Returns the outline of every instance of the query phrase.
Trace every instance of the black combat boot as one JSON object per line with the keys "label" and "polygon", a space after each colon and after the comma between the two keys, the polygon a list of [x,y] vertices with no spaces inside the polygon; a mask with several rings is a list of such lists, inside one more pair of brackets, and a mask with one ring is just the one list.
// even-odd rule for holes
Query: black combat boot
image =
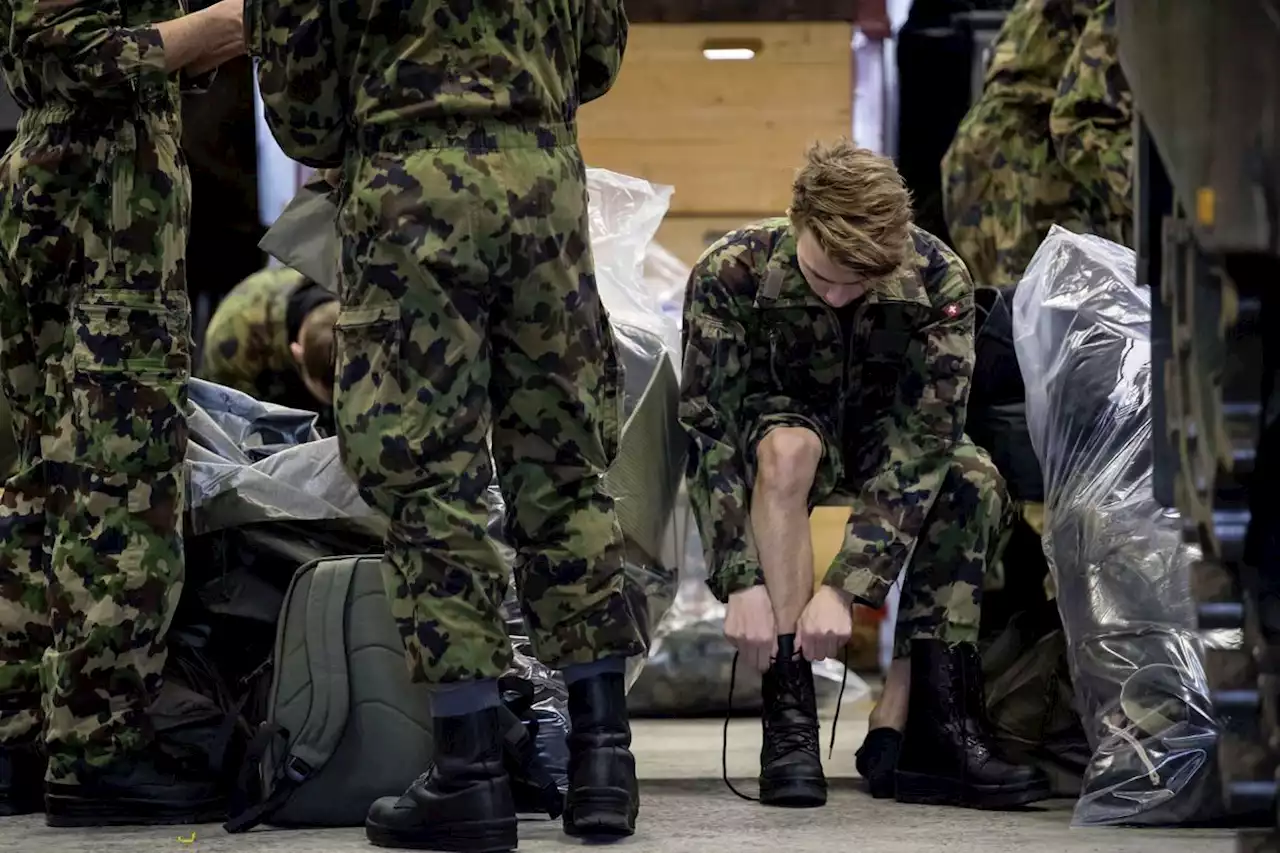
{"label": "black combat boot", "polygon": [[990,809],[1012,808],[1047,798],[1052,794],[1049,778],[1038,768],[1015,765],[998,757],[986,715],[981,662],[976,646],[969,644],[950,645],[939,640],[917,640],[912,643],[910,705],[896,775],[896,797],[899,802]]}
{"label": "black combat boot", "polygon": [[207,757],[189,754],[154,741],[146,750],[120,758],[103,768],[78,771],[79,784],[47,782],[45,800],[48,825],[53,827],[128,826],[202,823],[225,820],[227,810],[226,791],[208,765]]}
{"label": "black combat boot", "polygon": [[626,701],[624,676],[619,673],[606,673],[579,680],[568,686],[571,733],[568,738],[569,752],[569,785],[562,825],[566,834],[575,837],[606,839],[634,835],[639,808],[639,795],[634,755],[630,752],[631,736]]}
{"label": "black combat boot", "polygon": [[0,818],[35,813],[44,811],[44,782],[46,762],[38,743],[25,743],[10,745],[0,744]]}
{"label": "black combat boot", "polygon": [[366,819],[366,836],[377,846],[465,853],[504,853],[517,847],[517,817],[508,775],[504,767],[503,726],[497,707],[466,715],[434,718],[435,757],[430,768],[412,784],[401,797],[382,797],[371,806]]}
{"label": "black combat boot", "polygon": [[762,679],[763,705],[763,743],[761,753],[761,773],[759,779],[760,802],[767,805],[794,807],[816,807],[824,805],[827,799],[827,785],[821,761],[815,691],[811,664],[794,651],[794,635],[785,635],[778,638],[778,655]]}

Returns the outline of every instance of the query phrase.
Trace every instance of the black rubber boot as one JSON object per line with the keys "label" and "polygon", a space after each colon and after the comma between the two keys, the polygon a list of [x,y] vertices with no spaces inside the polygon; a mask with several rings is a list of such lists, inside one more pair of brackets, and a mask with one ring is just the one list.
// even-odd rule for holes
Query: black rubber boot
{"label": "black rubber boot", "polygon": [[42,751],[36,743],[11,745],[0,744],[0,817],[5,817],[36,813],[44,811],[44,782],[46,763]]}
{"label": "black rubber boot", "polygon": [[759,779],[760,802],[766,805],[790,807],[816,807],[824,805],[827,799],[827,785],[821,761],[815,691],[811,664],[795,653],[793,635],[779,636],[778,656],[762,679],[763,705],[763,743],[761,753],[761,773]]}
{"label": "black rubber boot", "polygon": [[47,783],[45,801],[48,826],[56,827],[169,825],[223,821],[226,817],[227,801],[224,791],[203,758],[174,755],[156,743],[145,751],[122,757],[103,769],[84,773],[79,784]]}
{"label": "black rubber boot", "polygon": [[940,640],[913,641],[911,664],[911,689],[908,719],[896,774],[896,797],[899,802],[958,806],[983,809],[1013,808],[1050,797],[1050,779],[1038,768],[1014,765],[998,756],[987,720],[980,658],[976,646],[967,643],[951,647]]}
{"label": "black rubber boot", "polygon": [[881,727],[869,731],[862,745],[855,755],[855,766],[861,776],[867,781],[868,791],[876,799],[894,798],[895,788],[895,773],[902,742],[902,734],[893,728]]}
{"label": "black rubber boot", "polygon": [[566,834],[575,837],[603,840],[634,835],[639,808],[639,794],[634,757],[630,749],[631,739],[623,674],[609,673],[575,682],[568,687],[571,731],[569,737],[569,785],[562,825]]}
{"label": "black rubber boot", "polygon": [[400,797],[382,797],[371,806],[366,819],[366,835],[371,843],[384,847],[445,851],[449,853],[503,853],[517,848],[517,816],[503,756],[503,729],[497,708],[461,716],[437,717],[433,723],[436,752],[432,766]]}

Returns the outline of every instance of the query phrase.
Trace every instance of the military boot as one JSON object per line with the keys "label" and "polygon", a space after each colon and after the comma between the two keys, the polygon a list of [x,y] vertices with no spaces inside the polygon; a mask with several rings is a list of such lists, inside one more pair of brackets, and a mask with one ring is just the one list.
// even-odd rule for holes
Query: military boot
{"label": "military boot", "polygon": [[631,736],[626,700],[624,675],[618,673],[607,673],[575,681],[568,687],[570,720],[569,751],[569,783],[563,825],[566,834],[575,837],[608,839],[634,835],[639,808],[639,795],[634,755],[630,752]]}
{"label": "military boot", "polygon": [[121,757],[101,768],[88,768],[79,772],[79,783],[47,782],[45,802],[48,826],[56,827],[165,825],[223,821],[226,817],[227,807],[226,792],[208,765],[207,757],[187,753],[155,741],[144,750]]}
{"label": "military boot", "polygon": [[899,802],[995,809],[1016,807],[1047,798],[1052,794],[1049,778],[1038,768],[1016,765],[999,757],[986,715],[981,661],[975,644],[950,645],[939,640],[917,640],[912,643],[910,700],[908,718],[896,772],[896,797]]}
{"label": "military boot", "polygon": [[815,807],[825,805],[827,798],[827,785],[821,761],[815,690],[811,664],[795,652],[793,635],[779,636],[777,657],[762,678],[763,708],[763,740],[759,782],[760,802],[767,805],[791,807]]}
{"label": "military boot", "polygon": [[46,765],[42,750],[36,742],[10,745],[0,744],[0,818],[40,812],[44,810],[44,781]]}
{"label": "military boot", "polygon": [[434,718],[435,756],[431,767],[399,797],[384,797],[373,803],[366,818],[366,836],[377,846],[463,853],[504,853],[517,847],[517,814],[504,761],[503,740],[504,728],[496,707],[465,715]]}

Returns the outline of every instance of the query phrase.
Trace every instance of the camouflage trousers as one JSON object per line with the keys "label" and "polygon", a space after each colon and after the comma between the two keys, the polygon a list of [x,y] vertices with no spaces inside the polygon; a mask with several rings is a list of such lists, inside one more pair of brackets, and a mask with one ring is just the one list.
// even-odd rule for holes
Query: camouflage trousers
{"label": "camouflage trousers", "polygon": [[[1003,531],[1012,520],[1013,505],[1008,499],[1004,481],[986,451],[966,440],[956,447],[902,576],[893,656],[908,656],[912,639],[940,639],[955,643],[978,641],[983,591],[987,584],[989,567],[994,566]],[[822,503],[838,506],[853,500],[838,490]]]}
{"label": "camouflage trousers", "polygon": [[571,130],[530,135],[496,128],[499,151],[440,146],[406,153],[370,153],[347,166],[340,224],[342,247],[342,310],[338,320],[335,416],[344,462],[368,502],[390,518],[383,570],[413,678],[435,683],[501,676],[512,655],[501,612],[509,569],[486,529],[484,494],[495,468],[507,506],[506,534],[516,553],[514,572],[538,658],[552,667],[644,652],[641,629],[624,596],[623,539],[603,477],[618,447],[620,367],[596,286],[589,240],[584,167]]}
{"label": "camouflage trousers", "polygon": [[16,141],[0,163],[0,365],[4,392],[11,406],[19,459],[0,491],[0,742],[16,742],[44,735],[50,754],[50,779],[66,783],[144,744],[149,734],[145,709],[157,689],[165,657],[165,634],[182,587],[184,569],[180,524],[185,499],[186,389],[190,370],[189,308],[185,292],[184,253],[190,210],[189,180],[178,147],[177,116],[146,114],[111,122],[85,122],[67,108],[49,107],[24,114]]}

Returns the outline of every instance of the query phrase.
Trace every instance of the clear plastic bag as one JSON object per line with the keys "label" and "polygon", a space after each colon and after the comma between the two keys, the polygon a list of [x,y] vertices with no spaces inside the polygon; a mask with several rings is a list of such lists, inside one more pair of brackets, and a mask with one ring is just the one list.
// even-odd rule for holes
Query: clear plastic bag
{"label": "clear plastic bag", "polygon": [[664,274],[656,290],[645,274],[654,236],[669,207],[673,188],[603,169],[589,168],[587,172],[590,229],[599,293],[615,327],[636,327],[657,334],[664,344],[675,368],[679,371],[681,354],[679,322],[663,307],[670,299],[672,283]]}
{"label": "clear plastic bag", "polygon": [[1211,819],[1222,814],[1215,758],[1219,727],[1211,710],[1190,585],[1190,568],[1198,552],[1182,542],[1177,514],[1160,506],[1152,496],[1150,291],[1135,284],[1135,252],[1097,237],[1078,235],[1054,226],[1029,265],[1014,298],[1014,339],[1027,393],[1027,418],[1045,481],[1044,547],[1057,587],[1057,600],[1066,634],[1076,699],[1093,753],[1073,818],[1076,825],[1127,824],[1164,825]]}

